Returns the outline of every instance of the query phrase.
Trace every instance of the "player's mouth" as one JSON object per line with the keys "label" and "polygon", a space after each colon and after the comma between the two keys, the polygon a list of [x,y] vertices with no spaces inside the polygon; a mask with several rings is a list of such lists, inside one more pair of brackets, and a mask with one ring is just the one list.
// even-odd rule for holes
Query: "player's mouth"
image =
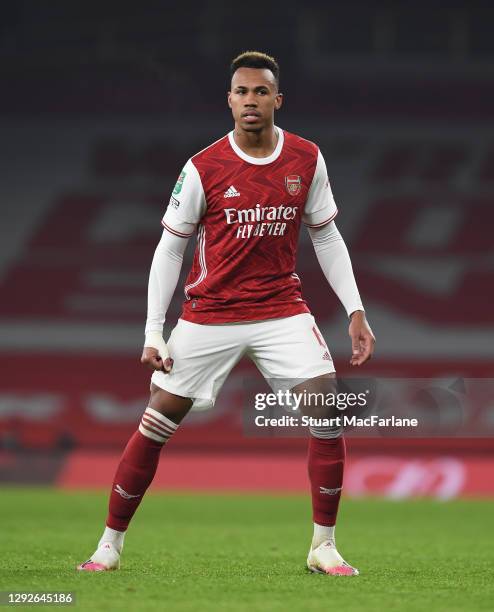
{"label": "player's mouth", "polygon": [[246,121],[250,123],[256,122],[257,121],[261,118],[261,114],[258,112],[253,110],[249,110],[242,113],[242,118]]}

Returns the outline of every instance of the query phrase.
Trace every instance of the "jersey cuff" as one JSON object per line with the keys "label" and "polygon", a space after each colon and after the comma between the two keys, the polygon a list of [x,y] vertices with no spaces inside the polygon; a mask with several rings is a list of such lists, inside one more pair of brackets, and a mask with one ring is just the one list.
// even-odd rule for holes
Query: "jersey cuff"
{"label": "jersey cuff", "polygon": [[167,231],[176,236],[184,238],[188,238],[192,236],[195,232],[189,233],[184,233],[177,230],[171,227],[163,220],[161,222],[163,226]]}
{"label": "jersey cuff", "polygon": [[335,218],[338,213],[338,209],[336,209],[336,211],[330,217],[323,221],[315,224],[312,224],[304,222],[304,225],[311,228],[318,228],[323,226],[329,223]]}

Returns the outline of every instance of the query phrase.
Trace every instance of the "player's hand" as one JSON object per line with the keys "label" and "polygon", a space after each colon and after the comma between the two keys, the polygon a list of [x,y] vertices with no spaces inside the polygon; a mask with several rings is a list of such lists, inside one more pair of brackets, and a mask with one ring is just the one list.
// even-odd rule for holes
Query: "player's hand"
{"label": "player's hand", "polygon": [[171,371],[173,364],[173,359],[170,357],[167,346],[160,333],[156,332],[152,332],[147,334],[141,358],[141,362],[153,370],[163,371],[165,374]]}
{"label": "player's hand", "polygon": [[349,334],[352,344],[352,356],[350,362],[351,366],[360,366],[371,358],[374,351],[375,339],[374,335],[366,319],[364,311],[355,311],[351,316],[351,321],[349,327]]}

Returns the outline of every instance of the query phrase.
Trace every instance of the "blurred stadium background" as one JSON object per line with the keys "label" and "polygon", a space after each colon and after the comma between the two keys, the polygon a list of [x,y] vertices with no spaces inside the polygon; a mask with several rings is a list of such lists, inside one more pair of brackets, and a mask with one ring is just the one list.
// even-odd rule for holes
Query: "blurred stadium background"
{"label": "blurred stadium background", "polygon": [[[139,363],[145,318],[147,278],[153,251],[161,233],[160,221],[174,183],[187,158],[232,128],[226,101],[229,59],[242,50],[257,49],[273,54],[281,63],[281,88],[286,98],[276,124],[316,141],[324,153],[339,210],[337,223],[349,247],[368,315],[378,340],[376,358],[366,367],[365,376],[451,378],[492,376],[494,349],[493,278],[494,264],[494,48],[492,3],[476,1],[428,2],[288,2],[264,4],[259,19],[222,2],[146,2],[138,8],[126,3],[35,2],[25,0],[3,6],[1,29],[2,68],[1,123],[0,358],[0,483],[53,484],[66,488],[109,487],[118,457],[147,403],[149,376]],[[246,438],[242,432],[242,381],[254,368],[243,362],[234,371],[213,410],[192,412],[166,451],[153,488],[200,490],[306,491],[305,440]],[[345,491],[354,496],[375,494],[398,498],[420,495],[443,497],[494,495],[494,421],[485,424],[484,437],[419,439],[351,439]],[[323,278],[306,234],[302,231],[298,265],[305,295],[328,341],[340,375],[348,374],[349,347],[345,313]],[[177,290],[168,319],[168,331],[179,314],[183,294]]]}

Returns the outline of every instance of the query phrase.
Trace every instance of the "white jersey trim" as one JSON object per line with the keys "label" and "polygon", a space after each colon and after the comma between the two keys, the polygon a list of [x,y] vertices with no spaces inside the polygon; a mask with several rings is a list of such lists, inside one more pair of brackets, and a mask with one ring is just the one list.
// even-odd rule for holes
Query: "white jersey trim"
{"label": "white jersey trim", "polygon": [[[177,230],[166,224],[166,223],[163,219],[161,222],[164,228],[169,232],[176,236],[183,238],[187,238],[191,237],[194,233],[195,232],[188,233],[184,233]],[[186,224],[181,224],[184,225]],[[193,224],[188,224],[191,225]]]}
{"label": "white jersey trim", "polygon": [[198,278],[195,282],[185,286],[184,289],[185,296],[187,300],[190,300],[189,290],[195,287],[201,283],[206,277],[208,273],[207,269],[205,253],[205,245],[206,233],[204,225],[200,225],[198,233],[198,239],[199,261],[201,272]]}
{"label": "white jersey trim", "polygon": [[323,226],[329,223],[334,220],[334,219],[338,213],[338,209],[336,209],[334,213],[328,218],[318,223],[312,224],[304,222],[304,226],[311,228],[318,228]]}
{"label": "white jersey trim", "polygon": [[278,135],[278,142],[272,154],[268,157],[258,158],[250,156],[243,151],[236,143],[234,139],[234,132],[233,130],[227,135],[231,146],[234,151],[242,160],[255,165],[265,165],[273,162],[280,156],[284,142],[284,135],[283,130],[274,125],[274,127]]}

